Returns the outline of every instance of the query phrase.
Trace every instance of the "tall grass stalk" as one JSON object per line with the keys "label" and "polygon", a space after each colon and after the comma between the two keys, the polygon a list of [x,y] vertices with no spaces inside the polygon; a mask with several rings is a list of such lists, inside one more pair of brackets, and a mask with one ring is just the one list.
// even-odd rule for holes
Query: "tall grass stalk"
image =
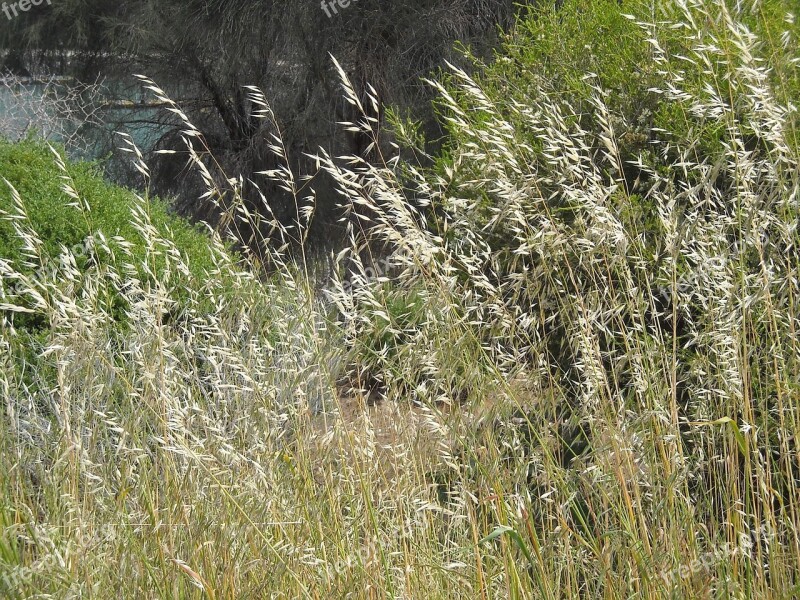
{"label": "tall grass stalk", "polygon": [[[125,259],[79,271],[68,250],[45,278],[29,279],[1,260],[3,320],[0,331],[0,594],[12,597],[192,597],[547,598],[792,597],[800,574],[798,279],[798,148],[791,125],[796,110],[776,91],[762,42],[716,2],[670,2],[707,84],[693,89],[663,54],[657,34],[671,23],[644,23],[663,74],[658,94],[682,109],[685,122],[719,126],[722,150],[714,162],[707,161],[690,126],[636,161],[646,187],[630,189],[616,118],[608,110],[605,91],[589,73],[595,118],[590,132],[543,80],[528,101],[500,104],[466,73],[453,68],[449,85],[435,82],[445,117],[458,138],[451,165],[438,174],[387,157],[380,165],[318,154],[319,167],[336,180],[352,243],[334,258],[335,271],[320,295],[308,259],[288,260],[285,244],[303,241],[317,198],[292,172],[279,136],[272,147],[284,166],[270,172],[297,201],[294,226],[269,221],[274,237],[257,245],[270,276],[256,275],[226,249],[222,238],[243,231],[265,231],[268,198],[257,216],[241,199],[241,181],[212,171],[202,135],[174,104],[171,109],[185,121],[186,151],[225,216],[211,237],[216,265],[194,287],[188,308],[173,316],[176,274],[190,275],[185,259],[149,222],[147,194],[139,197],[130,217],[147,243],[146,283]],[[15,194],[13,222],[27,260],[37,266],[40,235],[28,227],[24,199]],[[39,310],[50,324],[43,339],[14,327],[13,311]],[[389,271],[370,278],[364,248],[389,248]],[[128,326],[121,329],[100,299],[115,294],[127,299]],[[131,256],[126,241],[96,232],[92,241],[118,257]],[[628,208],[646,201],[656,218],[646,230]],[[248,90],[263,118],[274,118],[262,93]],[[373,134],[377,124],[366,118],[345,126]],[[148,171],[135,147],[127,142],[146,182]],[[67,187],[68,202],[80,202],[81,190]],[[345,98],[361,102],[343,76]],[[144,83],[168,102],[153,81]]]}

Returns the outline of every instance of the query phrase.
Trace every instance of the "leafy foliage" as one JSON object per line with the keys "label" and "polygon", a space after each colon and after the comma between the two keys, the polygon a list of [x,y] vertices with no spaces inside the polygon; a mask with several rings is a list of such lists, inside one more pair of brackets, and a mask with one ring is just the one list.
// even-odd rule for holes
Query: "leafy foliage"
{"label": "leafy foliage", "polygon": [[[80,271],[101,270],[109,262],[121,270],[127,264],[146,280],[145,270],[150,268],[150,281],[164,273],[170,246],[166,245],[147,262],[147,241],[135,224],[136,207],[142,206],[150,223],[161,238],[168,241],[184,258],[189,267],[186,273],[174,273],[172,285],[184,290],[199,289],[214,264],[208,233],[169,212],[166,204],[157,198],[139,202],[131,191],[106,183],[95,164],[85,162],[68,164],[40,142],[29,140],[18,143],[0,141],[0,171],[7,182],[0,192],[0,209],[4,218],[0,223],[0,253],[7,271],[11,270],[33,279],[48,280],[60,274],[60,261],[69,255]],[[45,325],[40,318],[23,313],[15,321],[18,326]],[[117,296],[107,299],[111,304],[115,318],[124,320],[124,307]],[[20,236],[20,231],[34,232],[30,241]]]}

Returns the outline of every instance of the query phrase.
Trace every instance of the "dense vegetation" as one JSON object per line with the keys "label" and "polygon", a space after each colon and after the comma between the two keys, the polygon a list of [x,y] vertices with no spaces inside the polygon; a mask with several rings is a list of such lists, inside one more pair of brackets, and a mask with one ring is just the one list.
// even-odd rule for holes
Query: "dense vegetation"
{"label": "dense vegetation", "polygon": [[[201,154],[213,175],[215,163],[245,178],[240,191],[253,210],[260,210],[259,193],[249,184],[252,178],[268,193],[273,214],[288,226],[295,217],[292,198],[258,174],[277,165],[268,148],[273,133],[282,136],[295,177],[312,172],[314,164],[307,155],[322,146],[334,154],[370,154],[368,137],[337,127],[337,121],[354,121],[359,117],[353,106],[343,101],[337,73],[328,58],[332,53],[344,64],[362,100],[372,85],[383,101],[414,112],[426,122],[429,132],[437,129],[430,106],[431,90],[419,78],[440,67],[445,59],[461,61],[454,42],[470,45],[475,52],[486,52],[497,39],[496,27],[509,25],[517,9],[513,0],[406,0],[402,2],[359,0],[332,14],[320,0],[135,0],[63,0],[31,9],[12,21],[0,20],[0,49],[9,50],[0,64],[22,74],[72,75],[87,83],[105,79],[108,85],[101,95],[128,101],[142,97],[132,73],[145,73],[181,102],[181,108],[202,132],[211,155]],[[180,212],[212,222],[219,217],[214,204],[198,197],[204,192],[202,181],[184,170],[187,158],[180,141],[181,119],[165,110],[157,117],[149,113],[117,111],[104,113],[120,131],[152,124],[162,137],[158,146],[178,153],[148,157],[156,193],[174,195]],[[314,184],[319,193],[310,240],[322,246],[341,243],[342,232],[331,181],[318,173]],[[245,85],[259,86],[268,96],[281,127],[259,117],[247,99]],[[225,190],[228,181],[221,177],[215,184]],[[383,110],[372,115],[384,122]],[[381,136],[383,147],[389,136]]]}
{"label": "dense vegetation", "polygon": [[[74,267],[81,273],[110,263],[118,270],[133,269],[143,282],[154,283],[157,278],[166,283],[167,254],[180,254],[189,266],[186,270],[168,275],[178,297],[199,293],[207,274],[214,266],[209,237],[201,229],[170,213],[166,203],[157,198],[138,198],[134,192],[107,183],[102,179],[97,165],[90,163],[65,163],[61,150],[49,148],[35,139],[15,144],[0,140],[0,161],[6,189],[0,191],[0,255],[3,260],[2,270],[7,282],[32,284],[60,274],[62,262],[74,259]],[[32,309],[39,299],[34,295],[15,299],[32,312],[9,313],[9,324],[27,328],[48,326],[42,319],[47,315]],[[159,248],[146,249],[146,239],[139,230],[146,223],[152,224],[155,233],[162,242]],[[124,296],[113,295],[105,300],[123,304],[110,310],[118,322],[123,318]],[[79,286],[74,293],[82,294]]]}
{"label": "dense vegetation", "polygon": [[[91,167],[49,161],[38,145],[0,146],[1,174],[15,173],[10,156],[36,165],[31,177],[19,170],[0,240],[11,253],[2,282],[15,281],[14,296],[3,296],[0,348],[0,593],[12,596],[304,597],[547,598],[791,597],[800,593],[800,387],[799,224],[800,216],[798,26],[784,0],[754,3],[666,0],[658,3],[570,0],[529,10],[506,37],[492,62],[473,56],[475,76],[456,67],[430,83],[447,143],[432,155],[417,122],[393,114],[393,153],[340,160],[321,150],[314,160],[335,185],[347,223],[348,245],[335,256],[333,272],[319,290],[316,264],[286,259],[289,240],[303,240],[314,214],[314,192],[295,177],[286,145],[273,137],[267,177],[293,199],[297,216],[292,226],[248,203],[238,179],[209,169],[203,137],[188,115],[179,111],[188,151],[223,224],[270,234],[259,245],[275,276],[254,276],[211,233],[205,253],[190,229],[181,253],[161,224],[172,218],[128,192],[102,192],[107,201],[74,207],[88,224],[104,223],[131,244],[124,260],[98,252],[87,267],[54,242],[93,231],[55,212],[58,233],[48,230],[47,207],[73,205],[91,186]],[[346,101],[365,114],[349,126],[370,140],[380,135],[372,101],[341,72]],[[270,128],[278,121],[263,93],[247,87],[247,100]],[[13,324],[31,309],[50,325],[33,338]],[[59,268],[34,281],[24,276],[55,257]],[[163,318],[178,301],[184,307],[177,321]],[[93,298],[119,297],[118,310]],[[146,81],[164,104],[170,100]]]}

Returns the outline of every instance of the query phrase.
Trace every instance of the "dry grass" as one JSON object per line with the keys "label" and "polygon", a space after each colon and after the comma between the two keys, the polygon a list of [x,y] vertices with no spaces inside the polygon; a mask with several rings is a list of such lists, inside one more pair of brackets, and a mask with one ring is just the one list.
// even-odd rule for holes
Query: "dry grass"
{"label": "dry grass", "polygon": [[[678,156],[669,173],[652,172],[646,194],[660,218],[649,240],[627,220],[621,207],[634,200],[624,186],[615,134],[598,88],[596,102],[605,146],[598,152],[544,86],[509,119],[465,73],[455,72],[458,88],[474,109],[468,114],[443,86],[438,90],[464,140],[451,180],[436,180],[416,170],[417,204],[409,202],[394,158],[377,167],[353,159],[348,166],[321,154],[320,165],[338,180],[344,207],[371,217],[371,234],[393,248],[391,276],[344,287],[335,275],[322,299],[305,263],[290,264],[272,243],[259,258],[276,268],[274,277],[260,280],[235,262],[216,239],[217,268],[204,280],[202,295],[213,300],[214,313],[189,311],[173,324],[161,322],[171,303],[170,272],[188,272],[182,258],[148,223],[146,196],[132,217],[155,254],[169,258],[154,287],[104,265],[81,274],[67,255],[53,276],[20,288],[52,324],[34,364],[22,354],[23,336],[5,319],[0,340],[0,525],[0,591],[17,597],[276,597],[465,598],[790,597],[797,593],[800,556],[798,345],[798,156],[784,123],[790,110],[772,95],[757,44],[729,14],[712,29],[694,30],[697,55],[709,57],[709,82],[724,80],[748,102],[733,109],[712,87],[692,98],[675,73],[665,73],[662,94],[726,126],[724,160],[715,165],[696,161],[691,144],[656,150]],[[258,220],[234,193],[220,191],[203,163],[202,136],[187,122],[187,148],[209,186],[208,196],[230,215],[221,231],[234,233],[241,220]],[[360,396],[342,396],[338,384],[347,368],[364,364],[383,375],[385,401],[369,407]],[[301,238],[316,203],[286,167],[270,173],[296,196],[299,226],[291,231],[274,222],[277,239]],[[112,290],[130,299],[130,327],[122,334],[95,299]],[[571,362],[566,376],[553,370],[547,330],[565,337]],[[27,227],[21,198],[16,229],[35,264],[39,240]],[[450,235],[439,237],[424,225],[427,203],[440,207]],[[401,318],[388,290],[426,301]],[[568,221],[549,209],[553,192],[568,200],[577,218]],[[337,258],[358,263],[363,239],[354,225],[351,246]],[[501,232],[511,255],[495,255],[486,240]],[[686,21],[702,22],[706,3],[684,6]],[[725,35],[727,62],[718,61],[712,35]],[[486,190],[501,200],[486,209],[473,199]],[[747,150],[743,135],[762,139],[765,150]],[[252,98],[271,119],[267,100],[253,89]],[[712,185],[722,173],[729,183],[723,190]],[[124,255],[126,246],[98,240]],[[273,151],[286,158],[278,138]]]}

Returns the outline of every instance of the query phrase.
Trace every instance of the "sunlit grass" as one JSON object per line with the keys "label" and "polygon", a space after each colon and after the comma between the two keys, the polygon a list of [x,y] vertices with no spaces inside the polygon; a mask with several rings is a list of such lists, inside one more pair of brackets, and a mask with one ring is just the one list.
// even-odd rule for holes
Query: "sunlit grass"
{"label": "sunlit grass", "polygon": [[[322,153],[319,165],[336,179],[345,209],[371,219],[350,218],[351,243],[338,257],[331,278],[320,282],[302,257],[292,264],[276,240],[302,240],[317,200],[285,167],[270,172],[297,201],[297,228],[273,223],[274,238],[257,257],[272,273],[259,278],[236,261],[221,241],[255,216],[236,192],[217,188],[199,132],[186,120],[188,151],[224,216],[213,240],[213,268],[186,290],[175,290],[175,272],[191,277],[190,264],[148,221],[147,197],[140,197],[130,216],[148,251],[143,264],[125,266],[125,244],[113,248],[123,259],[79,271],[67,253],[55,268],[38,265],[40,239],[24,216],[24,197],[13,217],[26,257],[46,275],[3,292],[0,346],[0,596],[277,598],[282,597],[467,598],[792,597],[800,571],[798,303],[798,156],[786,122],[794,110],[775,99],[758,44],[730,14],[708,27],[701,1],[684,12],[698,57],[709,57],[709,88],[701,92],[683,90],[679,74],[665,70],[661,94],[691,118],[721,123],[723,152],[713,165],[699,158],[691,133],[652,154],[675,159],[657,170],[642,159],[647,189],[627,190],[615,132],[599,86],[594,98],[600,147],[543,84],[525,105],[498,106],[466,73],[456,72],[440,98],[459,136],[451,169],[437,176],[387,158],[379,168],[353,158],[348,167]],[[366,276],[364,235],[392,250],[378,273]],[[13,312],[29,308],[42,314],[49,327],[37,336],[14,326]],[[128,299],[124,331],[98,299],[112,293]],[[645,198],[658,221],[647,233],[628,208]],[[732,107],[712,87],[721,80],[740,102]],[[724,36],[727,61],[719,61],[709,36]],[[177,317],[167,318],[177,292],[190,303]],[[251,101],[272,119],[266,98],[251,89]],[[272,150],[288,165],[279,137]],[[4,283],[17,275],[4,263]],[[370,120],[349,126],[372,131]],[[553,209],[554,194],[569,211]],[[344,94],[360,102],[345,80]],[[141,282],[142,268],[156,284]],[[415,201],[406,196],[414,177]]]}

